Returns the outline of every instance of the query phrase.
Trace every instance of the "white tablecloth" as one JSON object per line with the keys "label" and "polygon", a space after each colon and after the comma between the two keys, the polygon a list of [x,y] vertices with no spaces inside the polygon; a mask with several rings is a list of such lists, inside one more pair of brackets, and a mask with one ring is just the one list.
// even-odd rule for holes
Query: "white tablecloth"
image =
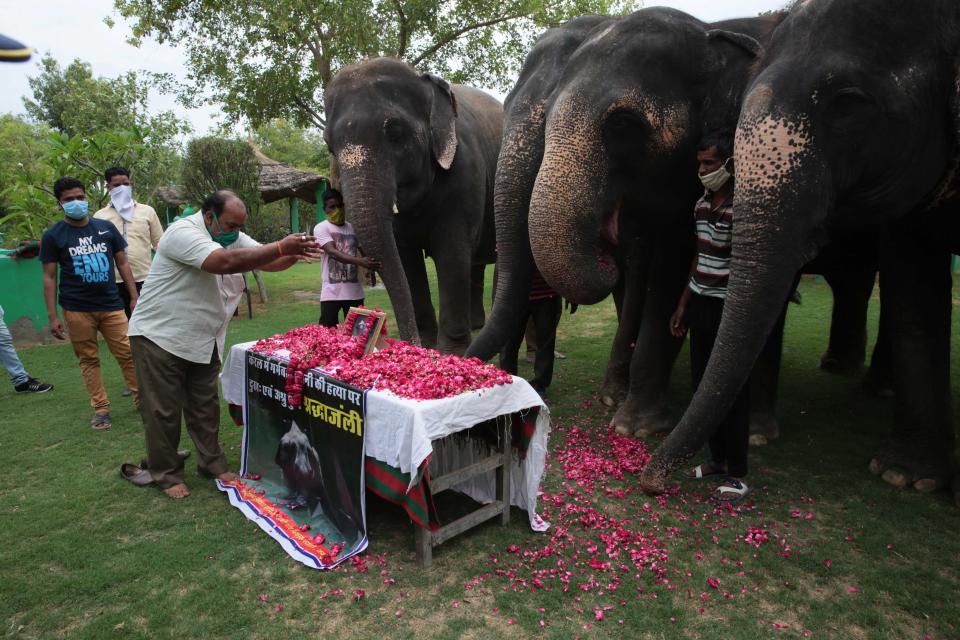
{"label": "white tablecloth", "polygon": [[[416,482],[418,468],[434,451],[433,442],[498,416],[539,407],[535,432],[523,460],[516,460],[512,468],[511,503],[527,511],[532,529],[541,531],[550,526],[536,515],[536,504],[540,481],[543,475],[550,424],[548,409],[540,397],[525,380],[514,376],[512,383],[444,399],[419,401],[401,398],[387,391],[369,390],[366,400],[365,454],[411,475],[411,488]],[[228,353],[221,375],[221,387],[224,399],[230,404],[245,405],[245,354],[254,342],[235,344]],[[430,471],[435,474],[466,464],[480,456],[468,443],[458,446],[447,443],[442,448],[442,459],[434,459]],[[495,473],[490,473],[453,487],[482,503],[492,502],[495,495]]]}

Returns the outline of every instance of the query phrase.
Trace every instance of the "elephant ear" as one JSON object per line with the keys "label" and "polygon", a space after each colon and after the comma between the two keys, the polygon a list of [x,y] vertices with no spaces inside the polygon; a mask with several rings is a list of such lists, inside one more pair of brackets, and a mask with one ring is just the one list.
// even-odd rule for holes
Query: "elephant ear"
{"label": "elephant ear", "polygon": [[740,33],[719,29],[714,29],[706,31],[706,36],[709,41],[724,41],[742,49],[746,54],[752,58],[759,58],[763,53],[763,47],[756,39],[748,35]]}
{"label": "elephant ear", "polygon": [[457,102],[449,82],[433,74],[424,74],[420,76],[431,86],[431,104],[429,120],[432,150],[437,162],[444,170],[448,170],[452,165],[457,147],[456,121],[457,117]]}

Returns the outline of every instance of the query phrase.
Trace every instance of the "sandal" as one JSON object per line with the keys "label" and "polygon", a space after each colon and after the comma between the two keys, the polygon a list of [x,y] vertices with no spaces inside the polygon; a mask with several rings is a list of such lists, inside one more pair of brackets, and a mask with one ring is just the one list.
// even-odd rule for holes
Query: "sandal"
{"label": "sandal", "polygon": [[123,463],[120,468],[120,473],[122,477],[137,486],[147,486],[153,483],[152,477],[148,470],[129,463]]}
{"label": "sandal", "polygon": [[[699,480],[710,477],[727,475],[722,466],[710,460],[707,460],[695,467],[684,472],[684,476],[689,479],[694,479]],[[704,473],[704,467],[708,467],[713,470],[708,473]]]}
{"label": "sandal", "polygon": [[[743,481],[733,477],[728,476],[721,485],[717,487],[713,496],[716,501],[726,504],[735,504],[740,502],[750,491],[750,487]],[[733,494],[733,498],[723,498],[724,494]]]}

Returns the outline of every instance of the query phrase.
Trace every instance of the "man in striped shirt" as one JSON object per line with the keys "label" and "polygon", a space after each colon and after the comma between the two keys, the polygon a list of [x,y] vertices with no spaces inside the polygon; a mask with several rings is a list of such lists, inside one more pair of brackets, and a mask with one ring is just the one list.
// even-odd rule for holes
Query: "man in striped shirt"
{"label": "man in striped shirt", "polygon": [[516,376],[518,353],[529,318],[533,320],[537,344],[534,365],[534,377],[530,380],[531,386],[543,397],[552,380],[555,355],[556,332],[562,311],[562,299],[549,285],[535,267],[534,272],[526,306],[518,316],[518,324],[500,354],[500,368]]}
{"label": "man in striped shirt", "polygon": [[[694,391],[699,385],[716,339],[727,291],[731,253],[734,191],[732,149],[732,131],[714,131],[703,138],[697,154],[700,179],[707,190],[695,206],[696,239],[697,253],[691,265],[690,277],[670,322],[670,333],[682,338],[689,324],[691,368]],[[727,416],[709,439],[710,458],[686,472],[687,477],[701,479],[710,476],[725,476],[714,497],[723,502],[738,502],[750,490],[743,478],[747,473],[747,457],[749,437],[749,406],[748,391],[745,385]]]}

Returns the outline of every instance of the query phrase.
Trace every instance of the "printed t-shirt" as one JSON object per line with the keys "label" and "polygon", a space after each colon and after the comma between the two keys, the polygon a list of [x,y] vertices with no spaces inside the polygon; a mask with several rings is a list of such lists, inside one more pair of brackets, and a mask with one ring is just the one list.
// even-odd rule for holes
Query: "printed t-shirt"
{"label": "printed t-shirt", "polygon": [[[143,282],[149,272],[153,248],[158,242],[164,230],[154,209],[146,204],[135,203],[132,221],[128,223],[121,217],[112,204],[98,211],[94,215],[95,219],[108,221],[114,225],[122,235],[128,246],[126,253],[135,282]],[[119,272],[115,272],[115,280],[118,284],[123,282]]]}
{"label": "printed t-shirt", "polygon": [[[140,296],[140,300],[131,317],[128,334],[144,336],[168,352],[190,362],[205,364],[210,363],[215,345],[222,358],[227,324],[239,299],[235,274],[222,276],[202,271],[201,266],[210,253],[223,247],[212,239],[204,224],[202,213],[196,213],[170,225],[162,237]],[[241,231],[238,240],[226,249],[258,247],[258,242]]]}
{"label": "printed t-shirt", "polygon": [[[359,279],[359,269],[356,265],[341,263],[324,252],[321,259],[322,280],[321,301],[346,300],[359,300],[364,298],[364,291]],[[346,222],[340,227],[326,220],[314,226],[314,237],[321,248],[332,241],[337,250],[345,254],[356,257],[358,253],[358,243],[352,225]]]}
{"label": "printed t-shirt", "polygon": [[39,257],[42,263],[59,263],[59,304],[64,310],[86,312],[122,310],[124,306],[117,289],[114,277],[115,262],[114,257],[116,252],[125,250],[127,244],[113,224],[102,220],[87,218],[87,224],[81,227],[73,226],[62,220],[56,223],[43,233]]}
{"label": "printed t-shirt", "polygon": [[695,210],[697,257],[697,266],[689,281],[689,288],[695,293],[705,296],[726,299],[732,244],[733,205],[732,200],[727,200],[714,210],[711,200],[712,193],[708,192],[696,203]]}

